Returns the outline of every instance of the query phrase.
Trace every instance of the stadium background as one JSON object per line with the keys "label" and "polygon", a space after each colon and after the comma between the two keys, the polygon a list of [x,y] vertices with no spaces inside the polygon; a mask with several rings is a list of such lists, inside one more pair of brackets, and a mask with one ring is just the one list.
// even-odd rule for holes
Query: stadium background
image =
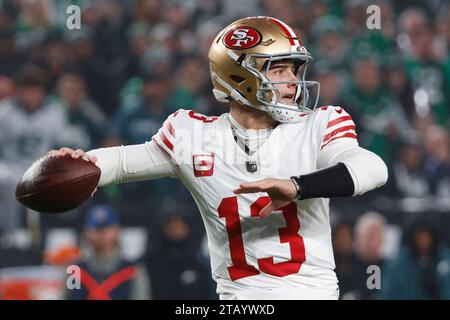
{"label": "stadium background", "polygon": [[[48,150],[63,145],[86,150],[113,145],[142,143],[153,135],[167,116],[179,108],[191,109],[210,116],[227,112],[227,105],[214,101],[209,77],[207,51],[216,33],[233,20],[246,16],[267,15],[281,19],[294,28],[314,58],[308,77],[321,82],[320,105],[336,104],[345,107],[355,120],[360,144],[381,156],[389,166],[390,179],[385,187],[354,199],[339,199],[331,201],[331,217],[338,276],[341,282],[341,299],[450,298],[450,263],[448,249],[450,242],[450,149],[449,126],[450,112],[449,7],[447,1],[281,0],[136,0],[132,1],[102,0],[59,1],[53,0],[2,0],[0,7],[0,298],[60,299],[66,267],[78,256],[85,216],[90,209],[104,204],[119,213],[122,229],[119,248],[125,257],[138,260],[147,269],[152,299],[217,299],[210,273],[205,234],[198,211],[186,189],[177,181],[169,179],[108,187],[98,191],[95,197],[79,208],[63,215],[46,215],[28,211],[14,201],[14,188],[24,170]],[[21,87],[31,83],[45,88],[45,100],[24,123],[11,123],[12,114],[4,111],[14,100]],[[382,290],[368,290],[366,267],[374,264],[380,266],[382,273]],[[72,4],[81,6],[81,30],[66,29],[66,8]],[[375,3],[381,8],[381,30],[368,30],[366,7]],[[435,241],[424,261],[405,258],[406,252],[418,252],[430,242],[419,230],[425,230]],[[410,285],[401,284],[398,279],[400,274],[409,279]],[[44,121],[45,130],[34,122]],[[54,113],[44,111],[50,104]],[[436,256],[444,257],[440,264]]]}

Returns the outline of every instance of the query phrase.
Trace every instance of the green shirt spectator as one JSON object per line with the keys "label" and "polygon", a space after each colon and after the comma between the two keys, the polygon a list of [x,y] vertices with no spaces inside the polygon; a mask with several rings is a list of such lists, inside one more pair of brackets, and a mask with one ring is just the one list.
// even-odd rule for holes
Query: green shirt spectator
{"label": "green shirt spectator", "polygon": [[356,117],[361,121],[357,125],[361,131],[359,135],[359,139],[361,144],[382,157],[389,163],[390,159],[392,145],[395,140],[409,133],[409,125],[399,104],[384,86],[381,81],[381,74],[379,68],[375,60],[369,59],[364,59],[356,62],[354,66],[353,75],[353,83],[349,91],[344,97],[345,105],[350,107],[357,113]]}

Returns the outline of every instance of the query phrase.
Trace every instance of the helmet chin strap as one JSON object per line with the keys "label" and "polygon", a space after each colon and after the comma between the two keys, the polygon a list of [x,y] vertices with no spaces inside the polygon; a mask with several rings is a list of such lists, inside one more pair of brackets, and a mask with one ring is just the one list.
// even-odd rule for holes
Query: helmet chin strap
{"label": "helmet chin strap", "polygon": [[[281,123],[286,123],[291,121],[298,117],[299,112],[295,110],[290,110],[286,108],[281,108],[269,105],[264,106],[266,107],[268,113],[271,117],[274,120]],[[282,97],[280,95],[280,91],[276,88],[272,89],[273,94],[271,103],[274,105],[278,105],[279,101]],[[294,103],[289,107],[299,107],[296,103],[299,98],[301,94],[301,84],[298,84],[297,87],[294,99],[293,98]]]}
{"label": "helmet chin strap", "polygon": [[286,123],[291,121],[295,119],[296,116],[298,116],[298,112],[268,106],[267,108],[269,112],[268,112],[272,119],[278,122],[282,123]]}

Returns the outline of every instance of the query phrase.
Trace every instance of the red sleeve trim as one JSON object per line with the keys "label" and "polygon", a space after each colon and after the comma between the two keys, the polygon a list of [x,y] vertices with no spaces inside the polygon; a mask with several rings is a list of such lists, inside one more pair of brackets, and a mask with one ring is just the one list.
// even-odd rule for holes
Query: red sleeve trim
{"label": "red sleeve trim", "polygon": [[337,139],[342,138],[350,138],[357,139],[357,135],[353,133],[347,133],[341,136],[335,137],[331,139],[326,143],[323,145],[322,145],[321,149],[322,149],[331,142]]}
{"label": "red sleeve trim", "polygon": [[164,144],[171,150],[173,151],[173,146],[162,131],[161,130],[160,135],[161,139]]}
{"label": "red sleeve trim", "polygon": [[341,132],[347,131],[350,130],[355,130],[355,126],[354,125],[350,125],[348,126],[344,126],[337,129],[326,135],[325,136],[323,140],[323,142],[325,142],[337,134]]}
{"label": "red sleeve trim", "polygon": [[332,120],[328,122],[327,128],[329,128],[335,125],[348,120],[352,120],[352,118],[349,114],[348,116],[343,116],[339,118]]}
{"label": "red sleeve trim", "polygon": [[175,131],[171,123],[169,121],[166,126],[167,129],[174,138],[175,136]]}

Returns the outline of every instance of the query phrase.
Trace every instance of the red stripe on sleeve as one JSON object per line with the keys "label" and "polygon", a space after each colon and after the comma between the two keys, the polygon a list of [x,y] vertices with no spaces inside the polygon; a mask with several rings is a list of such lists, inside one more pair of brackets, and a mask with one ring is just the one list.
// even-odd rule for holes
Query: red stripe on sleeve
{"label": "red stripe on sleeve", "polygon": [[341,132],[347,131],[350,130],[355,130],[355,126],[353,125],[349,125],[351,126],[344,126],[337,129],[328,134],[324,137],[323,142],[325,142],[337,134]]}
{"label": "red stripe on sleeve", "polygon": [[179,170],[179,166],[173,157],[161,146],[155,138],[151,139],[155,142],[158,147],[169,160],[170,158],[170,160]]}
{"label": "red stripe on sleeve", "polygon": [[335,125],[348,120],[352,120],[352,117],[348,115],[349,116],[343,116],[341,117],[328,122],[327,128],[329,128]]}
{"label": "red stripe on sleeve", "polygon": [[353,133],[347,133],[341,136],[335,137],[331,139],[326,143],[323,145],[322,145],[321,149],[322,149],[331,142],[337,139],[342,138],[352,138],[357,139],[357,135]]}
{"label": "red stripe on sleeve", "polygon": [[171,123],[169,121],[167,124],[167,127],[166,127],[173,137],[175,137],[175,131]]}
{"label": "red stripe on sleeve", "polygon": [[162,131],[160,132],[160,136],[163,142],[169,149],[173,151],[173,146]]}
{"label": "red stripe on sleeve", "polygon": [[158,147],[165,155],[171,159],[172,159],[171,155],[163,148],[160,145],[156,140],[156,139],[153,138],[152,140],[155,141],[155,142]]}

